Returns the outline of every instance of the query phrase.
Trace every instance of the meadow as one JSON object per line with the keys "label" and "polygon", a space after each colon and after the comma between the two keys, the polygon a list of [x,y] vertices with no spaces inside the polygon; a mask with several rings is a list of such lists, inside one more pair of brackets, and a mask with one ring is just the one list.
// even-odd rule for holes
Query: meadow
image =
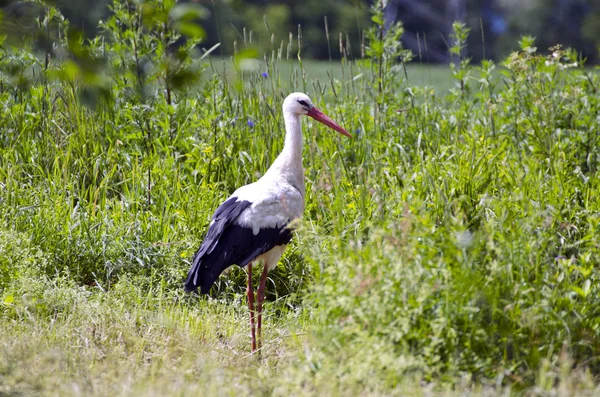
{"label": "meadow", "polygon": [[[237,54],[231,59],[197,51],[192,41],[172,50],[182,31],[193,37],[192,11],[173,12],[169,1],[151,2],[132,8],[115,1],[113,15],[101,24],[102,39],[84,40],[53,7],[47,7],[38,24],[55,42],[51,49],[2,37],[0,64],[0,306],[0,395],[84,396],[227,395],[360,395],[439,396],[470,395],[590,396],[600,394],[600,213],[598,75],[571,51],[557,47],[540,53],[532,38],[524,37],[507,60],[472,65],[462,55],[467,32],[456,24],[453,67],[403,63],[411,56],[398,45],[399,25],[381,39],[382,19],[375,9],[373,28],[367,33],[364,57],[352,59],[342,45],[342,59],[322,62],[303,60],[300,34],[260,55],[249,40],[240,41]],[[282,99],[292,91],[308,92],[313,102],[355,136],[351,141],[305,119],[304,130],[307,209],[283,258],[268,280],[262,354],[251,355],[243,269],[236,268],[218,281],[208,298],[184,293],[183,281],[216,207],[238,187],[260,177],[283,147]]]}

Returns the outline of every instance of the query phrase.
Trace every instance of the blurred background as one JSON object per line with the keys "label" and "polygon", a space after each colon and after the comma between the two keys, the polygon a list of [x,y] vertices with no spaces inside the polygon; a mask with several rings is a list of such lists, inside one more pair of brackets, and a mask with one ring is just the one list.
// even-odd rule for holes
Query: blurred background
{"label": "blurred background", "polygon": [[[388,0],[385,14],[386,24],[401,20],[405,28],[402,44],[416,53],[416,62],[447,63],[450,59],[448,51],[449,35],[453,21],[463,21],[471,30],[467,50],[469,57],[476,62],[482,59],[501,59],[517,48],[518,39],[523,35],[535,36],[538,50],[543,51],[556,44],[576,49],[589,63],[599,63],[598,48],[600,44],[600,0]],[[250,40],[264,52],[286,45],[290,31],[296,36],[300,24],[303,32],[303,55],[307,58],[320,59],[337,58],[341,56],[338,43],[340,34],[351,44],[349,56],[356,58],[362,55],[363,30],[371,24],[369,11],[372,1],[356,0],[291,0],[277,1],[255,0],[198,0],[210,12],[210,16],[201,22],[206,34],[202,45],[208,48],[220,42],[219,55],[231,55],[234,51],[234,42]],[[88,37],[96,36],[98,21],[111,14],[106,0],[51,0],[71,22],[72,26],[79,26]],[[0,4],[6,21],[16,18],[22,21],[36,14],[36,3],[2,0]]]}

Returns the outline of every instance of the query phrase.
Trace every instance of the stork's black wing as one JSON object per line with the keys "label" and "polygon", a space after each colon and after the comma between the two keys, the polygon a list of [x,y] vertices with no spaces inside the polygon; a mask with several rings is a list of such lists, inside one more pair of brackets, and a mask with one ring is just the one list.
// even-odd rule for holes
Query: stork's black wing
{"label": "stork's black wing", "polygon": [[225,269],[234,264],[243,267],[260,255],[270,250],[275,246],[287,244],[292,239],[292,231],[284,225],[276,227],[261,228],[255,235],[252,228],[242,226],[236,222],[241,213],[253,203],[243,200],[237,202],[237,197],[231,197],[218,208],[213,216],[213,220],[206,237],[193,259],[193,263],[185,283],[185,290],[193,291],[200,287],[201,293],[206,294],[219,276]]}

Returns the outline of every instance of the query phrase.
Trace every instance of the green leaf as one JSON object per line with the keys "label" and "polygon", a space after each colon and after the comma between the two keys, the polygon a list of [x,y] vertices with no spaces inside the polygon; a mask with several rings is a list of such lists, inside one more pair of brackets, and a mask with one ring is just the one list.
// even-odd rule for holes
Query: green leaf
{"label": "green leaf", "polygon": [[149,28],[153,29],[159,24],[163,24],[167,23],[168,19],[168,15],[167,11],[162,8],[152,4],[144,3],[142,6],[142,13],[143,23]]}
{"label": "green leaf", "polygon": [[591,286],[591,282],[590,279],[586,279],[584,283],[583,290],[585,292],[586,296],[589,294]]}
{"label": "green leaf", "polygon": [[382,16],[378,14],[372,16],[371,19],[374,23],[380,26],[382,26],[384,22]]}
{"label": "green leaf", "polygon": [[380,57],[383,55],[384,49],[383,43],[381,41],[377,40],[372,42],[370,48],[373,57]]}
{"label": "green leaf", "polygon": [[179,22],[174,24],[174,28],[179,32],[184,35],[191,38],[198,39],[203,39],[206,35],[205,30],[199,25],[193,22]]}
{"label": "green leaf", "polygon": [[583,289],[577,286],[571,286],[571,289],[583,298],[587,297],[590,291],[591,283],[589,279],[587,279],[584,283]]}

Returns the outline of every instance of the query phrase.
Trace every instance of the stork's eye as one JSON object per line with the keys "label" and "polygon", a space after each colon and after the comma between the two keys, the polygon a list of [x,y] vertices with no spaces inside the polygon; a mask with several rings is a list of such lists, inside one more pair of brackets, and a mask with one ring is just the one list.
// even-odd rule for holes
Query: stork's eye
{"label": "stork's eye", "polygon": [[298,100],[298,103],[304,106],[308,106],[307,107],[309,106],[306,101],[302,100]]}

